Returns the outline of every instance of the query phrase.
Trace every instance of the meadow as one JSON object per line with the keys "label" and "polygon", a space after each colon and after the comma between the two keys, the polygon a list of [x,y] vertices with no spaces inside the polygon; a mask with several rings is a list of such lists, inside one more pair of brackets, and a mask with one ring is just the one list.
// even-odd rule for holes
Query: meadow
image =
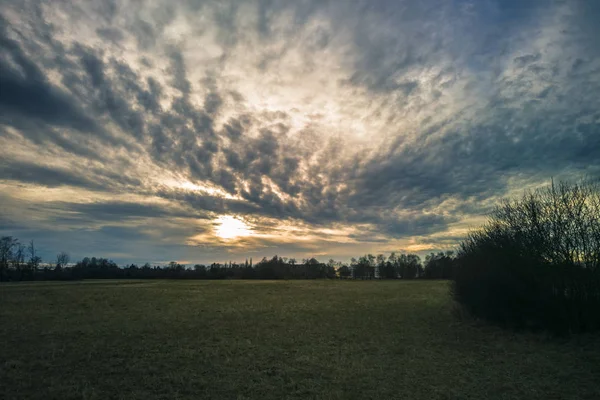
{"label": "meadow", "polygon": [[127,281],[109,281],[8,283],[0,285],[0,399],[284,399],[289,398],[354,399],[600,399],[600,337],[592,335],[558,339],[541,334],[508,332],[457,314],[445,281]]}

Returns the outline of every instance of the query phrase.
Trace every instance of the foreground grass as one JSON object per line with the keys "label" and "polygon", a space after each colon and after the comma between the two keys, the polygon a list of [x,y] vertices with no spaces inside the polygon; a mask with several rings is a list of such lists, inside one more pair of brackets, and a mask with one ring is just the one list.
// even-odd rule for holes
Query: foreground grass
{"label": "foreground grass", "polygon": [[597,399],[600,393],[600,337],[575,338],[562,342],[528,334],[516,334],[455,319],[445,282],[350,282],[316,281],[263,282],[247,281],[99,281],[79,283],[28,283],[0,285],[0,399],[194,399],[199,398],[256,399],[310,398],[343,399]]}

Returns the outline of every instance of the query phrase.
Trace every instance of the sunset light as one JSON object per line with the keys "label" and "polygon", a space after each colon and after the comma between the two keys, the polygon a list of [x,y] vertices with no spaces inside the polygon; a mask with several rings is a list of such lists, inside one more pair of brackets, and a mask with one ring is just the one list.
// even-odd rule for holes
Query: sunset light
{"label": "sunset light", "polygon": [[252,234],[251,230],[246,223],[239,219],[235,217],[231,216],[220,216],[217,220],[216,235],[223,239],[234,239],[239,237],[248,236]]}

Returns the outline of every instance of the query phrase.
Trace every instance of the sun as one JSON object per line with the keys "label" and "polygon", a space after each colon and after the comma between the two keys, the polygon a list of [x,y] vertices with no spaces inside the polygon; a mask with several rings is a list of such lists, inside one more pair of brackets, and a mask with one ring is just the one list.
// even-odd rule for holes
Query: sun
{"label": "sun", "polygon": [[215,232],[217,236],[223,239],[234,239],[238,237],[244,236],[248,236],[252,234],[252,232],[248,225],[243,221],[233,216],[221,216],[217,218],[216,223],[218,224]]}

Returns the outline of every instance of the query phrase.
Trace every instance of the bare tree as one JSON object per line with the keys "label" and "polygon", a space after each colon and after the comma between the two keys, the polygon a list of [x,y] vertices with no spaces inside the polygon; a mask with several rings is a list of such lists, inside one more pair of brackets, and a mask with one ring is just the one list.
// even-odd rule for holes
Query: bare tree
{"label": "bare tree", "polygon": [[41,262],[41,257],[37,256],[36,248],[35,247],[34,242],[35,241],[31,240],[27,249],[29,254],[30,258],[29,257],[28,267],[33,271],[37,270],[38,267]]}
{"label": "bare tree", "polygon": [[25,257],[26,249],[25,245],[21,244],[22,243],[17,242],[14,247],[12,264],[13,262],[13,267],[17,272],[18,279],[22,279],[22,270],[25,265]]}
{"label": "bare tree", "polygon": [[9,261],[11,261],[13,257],[13,249],[19,241],[11,236],[5,236],[0,239],[0,263],[5,266],[8,266]]}
{"label": "bare tree", "polygon": [[63,251],[57,255],[56,262],[57,267],[66,267],[69,262],[70,258],[69,254]]}
{"label": "bare tree", "polygon": [[506,201],[495,210],[490,221],[484,231],[486,235],[500,234],[521,245],[520,250],[544,262],[556,265],[580,265],[594,270],[600,268],[600,191],[597,185],[585,183],[580,184],[558,183],[539,191],[528,193],[521,200]]}
{"label": "bare tree", "polygon": [[13,250],[19,241],[11,236],[0,237],[0,281],[8,279],[6,275],[8,269],[9,263],[13,258]]}

